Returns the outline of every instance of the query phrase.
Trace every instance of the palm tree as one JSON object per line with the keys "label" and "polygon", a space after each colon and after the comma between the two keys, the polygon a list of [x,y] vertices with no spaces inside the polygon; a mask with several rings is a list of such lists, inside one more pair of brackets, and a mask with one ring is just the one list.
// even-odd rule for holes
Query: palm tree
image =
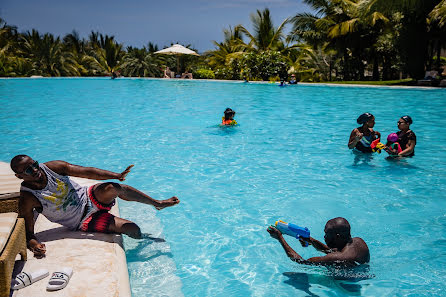
{"label": "palm tree", "polygon": [[17,32],[17,27],[8,25],[1,17],[0,19],[0,76],[6,76],[10,77],[19,76],[29,75],[30,71],[30,63],[22,57],[19,57],[17,52],[18,48],[18,43],[19,35]]}
{"label": "palm tree", "polygon": [[289,22],[288,18],[283,21],[279,26],[280,27],[275,28],[272,21],[269,9],[265,8],[263,11],[257,10],[255,14],[251,14],[251,20],[253,27],[253,33],[250,33],[246,28],[241,25],[238,25],[237,30],[238,30],[249,38],[250,42],[249,41],[248,47],[257,51],[277,50],[283,48],[284,48],[283,43],[284,36],[283,34],[284,26]]}
{"label": "palm tree", "polygon": [[118,68],[118,65],[125,53],[122,49],[122,44],[118,44],[114,39],[114,36],[103,35],[97,32],[92,31],[89,37],[89,41],[87,49],[87,53],[90,57],[89,62],[95,73],[101,74],[103,75],[111,73]]}
{"label": "palm tree", "polygon": [[313,46],[314,51],[320,48],[330,51],[335,50],[339,55],[342,60],[342,65],[344,76],[347,80],[352,78],[363,79],[364,73],[364,65],[363,61],[371,58],[374,62],[374,77],[377,78],[378,62],[377,55],[373,49],[373,45],[376,41],[380,33],[389,21],[382,13],[375,12],[367,16],[362,16],[360,8],[361,0],[341,0],[337,1],[329,0],[304,0],[305,3],[310,5],[316,12],[315,14],[307,13],[298,14],[291,19],[293,26],[289,39],[300,41],[304,41]]}
{"label": "palm tree", "polygon": [[148,48],[144,47],[141,49],[130,47],[127,48],[127,53],[125,54],[119,67],[123,71],[123,75],[133,77],[131,76],[146,77],[160,77],[160,66],[161,64],[158,57],[154,55],[154,51],[157,51],[157,46],[155,46],[151,43],[149,43]]}
{"label": "palm tree", "polygon": [[440,0],[363,0],[361,6],[364,14],[371,14],[375,12],[380,12],[389,15],[396,12],[403,13],[402,24],[397,41],[398,46],[404,66],[411,77],[416,78],[420,78],[424,77],[424,72],[426,63],[429,59],[428,55],[428,51],[430,40],[428,18],[431,13],[435,17],[439,12],[438,16],[439,24],[444,17],[440,16],[444,5],[444,1]]}
{"label": "palm tree", "polygon": [[440,74],[442,70],[441,65],[441,52],[442,48],[446,48],[446,0],[442,0],[429,14],[428,22],[429,26],[429,32],[431,36],[432,46],[431,44],[432,51],[435,51],[436,55],[436,68]]}
{"label": "palm tree", "polygon": [[229,27],[229,29],[223,29],[224,37],[224,41],[219,43],[213,40],[213,42],[217,49],[209,52],[206,55],[209,56],[209,64],[211,67],[224,66],[228,66],[233,60],[241,57],[247,46],[243,41],[242,34],[239,26],[234,27],[236,28]]}
{"label": "palm tree", "polygon": [[41,36],[39,32],[33,29],[31,32],[27,32],[23,35],[21,35],[20,46],[21,50],[20,51],[22,55],[32,63],[32,73],[34,74],[48,76],[68,76],[79,75],[79,72],[76,66],[76,63],[71,53],[64,52],[63,49],[62,44],[59,37],[55,38],[52,34],[47,33]]}

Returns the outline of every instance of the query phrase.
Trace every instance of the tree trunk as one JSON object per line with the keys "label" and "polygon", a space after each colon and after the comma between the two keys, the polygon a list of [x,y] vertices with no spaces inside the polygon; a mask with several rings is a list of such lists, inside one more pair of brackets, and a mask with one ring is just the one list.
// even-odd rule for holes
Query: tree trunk
{"label": "tree trunk", "polygon": [[437,45],[436,49],[437,51],[437,55],[436,68],[440,76],[443,70],[441,66],[441,40],[439,39],[438,38],[436,46]]}
{"label": "tree trunk", "polygon": [[372,78],[374,81],[378,81],[379,79],[379,62],[378,57],[376,53],[374,53],[373,56],[373,69]]}

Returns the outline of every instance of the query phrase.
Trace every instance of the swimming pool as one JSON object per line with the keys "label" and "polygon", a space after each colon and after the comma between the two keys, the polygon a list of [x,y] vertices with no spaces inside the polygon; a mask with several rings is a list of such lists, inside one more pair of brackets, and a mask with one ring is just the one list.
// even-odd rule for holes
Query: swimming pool
{"label": "swimming pool", "polygon": [[[2,138],[0,160],[7,162],[18,153],[30,154],[41,162],[56,159],[118,171],[130,164],[136,164],[126,182],[158,198],[168,198],[176,194],[181,200],[180,205],[156,213],[151,207],[119,201],[121,215],[138,223],[144,232],[164,238],[166,242],[124,238],[133,296],[146,296],[341,296],[353,294],[367,296],[431,296],[444,294],[446,277],[446,170],[445,132],[446,90],[301,85],[282,88],[269,84],[247,84],[231,82],[136,79],[61,78],[57,79],[0,79],[0,123]],[[368,244],[371,254],[369,277],[356,282],[336,280],[328,269],[305,267],[292,263],[286,256],[279,243],[266,232],[267,226],[280,219],[309,227],[314,238],[322,239],[325,221],[338,215],[347,218],[352,226],[352,235],[362,237]],[[385,153],[368,157],[355,155],[347,149],[347,140],[359,114],[368,111],[376,116],[376,128],[383,136],[396,131],[396,122],[401,115],[410,114],[414,120],[413,128],[418,142],[414,158],[394,162],[385,159]],[[234,108],[240,127],[218,128],[225,107]],[[321,255],[310,247],[305,249],[288,237],[288,241],[304,258]]]}

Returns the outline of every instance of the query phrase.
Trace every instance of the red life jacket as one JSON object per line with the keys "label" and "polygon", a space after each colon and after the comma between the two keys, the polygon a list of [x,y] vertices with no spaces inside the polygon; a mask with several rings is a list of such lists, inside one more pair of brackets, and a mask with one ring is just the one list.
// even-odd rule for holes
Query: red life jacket
{"label": "red life jacket", "polygon": [[222,117],[222,125],[235,125],[238,123],[233,119],[225,120],[225,117]]}

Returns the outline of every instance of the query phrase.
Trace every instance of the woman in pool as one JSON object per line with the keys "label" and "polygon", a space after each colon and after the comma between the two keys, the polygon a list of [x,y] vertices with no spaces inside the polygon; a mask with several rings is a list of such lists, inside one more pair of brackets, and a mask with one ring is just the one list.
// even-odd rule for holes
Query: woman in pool
{"label": "woman in pool", "polygon": [[372,149],[370,146],[373,141],[381,137],[380,132],[372,130],[375,124],[375,118],[372,114],[368,113],[363,113],[357,118],[357,123],[362,125],[362,126],[354,129],[351,133],[348,144],[349,149],[355,149],[361,152],[366,153],[372,153]]}
{"label": "woman in pool", "polygon": [[414,149],[416,145],[416,136],[414,132],[410,130],[410,126],[413,122],[410,116],[406,115],[401,117],[397,123],[399,131],[395,133],[399,136],[397,141],[400,145],[402,151],[400,152],[393,151],[393,154],[404,157],[410,157],[414,156]]}
{"label": "woman in pool", "polygon": [[222,124],[220,125],[237,125],[237,123],[234,119],[235,113],[231,108],[226,108],[226,109],[224,112],[224,117],[222,117]]}

